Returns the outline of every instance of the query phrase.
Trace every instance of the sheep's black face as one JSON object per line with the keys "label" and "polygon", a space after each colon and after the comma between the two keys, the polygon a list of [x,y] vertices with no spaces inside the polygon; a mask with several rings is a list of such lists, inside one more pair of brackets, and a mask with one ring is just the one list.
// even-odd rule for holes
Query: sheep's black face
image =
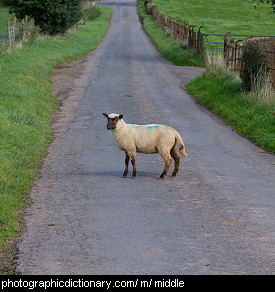
{"label": "sheep's black face", "polygon": [[[120,118],[121,120],[123,117],[123,115],[121,115],[113,117],[109,117],[107,114],[103,113],[103,117],[104,115],[108,120],[107,124],[107,128],[108,130],[112,130],[116,128],[116,125]],[[112,116],[111,114],[110,116]]]}
{"label": "sheep's black face", "polygon": [[118,122],[118,117],[114,117],[116,118],[108,118],[107,127],[108,130],[111,130],[116,128],[117,120]]}

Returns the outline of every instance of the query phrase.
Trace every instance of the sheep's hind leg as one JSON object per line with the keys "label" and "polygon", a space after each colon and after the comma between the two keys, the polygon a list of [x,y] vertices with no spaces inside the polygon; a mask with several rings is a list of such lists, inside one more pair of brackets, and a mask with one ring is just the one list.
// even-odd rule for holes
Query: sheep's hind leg
{"label": "sheep's hind leg", "polygon": [[170,167],[172,160],[172,158],[169,152],[160,152],[160,154],[163,158],[165,160],[165,164],[164,169],[162,173],[159,178],[159,179],[163,179],[166,175]]}
{"label": "sheep's hind leg", "polygon": [[125,154],[126,155],[125,158],[125,170],[123,176],[123,178],[126,178],[128,173],[128,166],[130,158],[128,154],[127,153],[126,151]]}
{"label": "sheep's hind leg", "polygon": [[170,153],[173,159],[174,159],[175,167],[174,165],[174,170],[172,174],[172,177],[175,177],[178,172],[179,168],[180,161],[180,157],[177,151],[176,150],[176,144],[175,144],[170,151]]}

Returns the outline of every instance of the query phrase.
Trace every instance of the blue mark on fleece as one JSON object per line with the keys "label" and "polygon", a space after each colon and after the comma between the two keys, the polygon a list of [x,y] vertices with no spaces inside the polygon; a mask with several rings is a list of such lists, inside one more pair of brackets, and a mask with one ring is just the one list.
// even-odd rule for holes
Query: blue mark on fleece
{"label": "blue mark on fleece", "polygon": [[158,128],[158,125],[151,125],[147,127],[148,131],[150,129]]}
{"label": "blue mark on fleece", "polygon": [[[146,128],[146,129],[151,130],[149,129],[154,129],[158,128],[158,125],[157,125],[151,124],[153,125],[151,125],[146,126],[145,124]],[[131,125],[132,127],[136,127],[141,125],[133,124],[128,124]]]}

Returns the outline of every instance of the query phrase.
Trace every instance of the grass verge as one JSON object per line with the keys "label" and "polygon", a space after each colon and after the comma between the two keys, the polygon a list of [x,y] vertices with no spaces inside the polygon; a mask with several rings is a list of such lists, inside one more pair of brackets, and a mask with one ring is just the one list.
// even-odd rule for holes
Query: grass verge
{"label": "grass verge", "polygon": [[22,44],[20,49],[10,51],[0,55],[0,175],[0,273],[6,270],[5,259],[9,258],[5,251],[10,242],[20,230],[20,225],[18,213],[22,206],[28,204],[27,195],[38,170],[41,159],[46,155],[48,147],[53,138],[51,129],[49,124],[53,113],[58,107],[58,103],[54,95],[50,94],[51,86],[51,76],[56,65],[81,58],[96,47],[108,30],[111,13],[111,9],[104,7],[100,7],[102,14],[93,21],[87,21],[85,25],[79,25],[77,29],[71,29],[65,36],[39,38],[30,43]]}
{"label": "grass verge", "polygon": [[187,50],[181,46],[179,42],[168,34],[166,32],[161,26],[157,25],[152,16],[148,15],[144,12],[144,0],[138,0],[138,10],[139,16],[143,24],[145,30],[159,51],[163,56],[177,65],[194,66],[204,66],[204,61],[196,55],[193,51]]}

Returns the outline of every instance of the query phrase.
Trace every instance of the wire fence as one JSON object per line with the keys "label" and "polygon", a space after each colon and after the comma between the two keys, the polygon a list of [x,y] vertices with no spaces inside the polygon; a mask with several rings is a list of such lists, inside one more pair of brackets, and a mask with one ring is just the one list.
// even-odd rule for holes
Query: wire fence
{"label": "wire fence", "polygon": [[39,35],[40,29],[31,22],[29,22],[29,19],[27,15],[23,20],[19,21],[18,21],[16,17],[14,16],[13,20],[11,20],[7,21],[6,25],[6,29],[2,28],[5,26],[1,25],[2,29],[0,31],[0,52],[13,48],[18,42],[24,42],[35,38]]}

